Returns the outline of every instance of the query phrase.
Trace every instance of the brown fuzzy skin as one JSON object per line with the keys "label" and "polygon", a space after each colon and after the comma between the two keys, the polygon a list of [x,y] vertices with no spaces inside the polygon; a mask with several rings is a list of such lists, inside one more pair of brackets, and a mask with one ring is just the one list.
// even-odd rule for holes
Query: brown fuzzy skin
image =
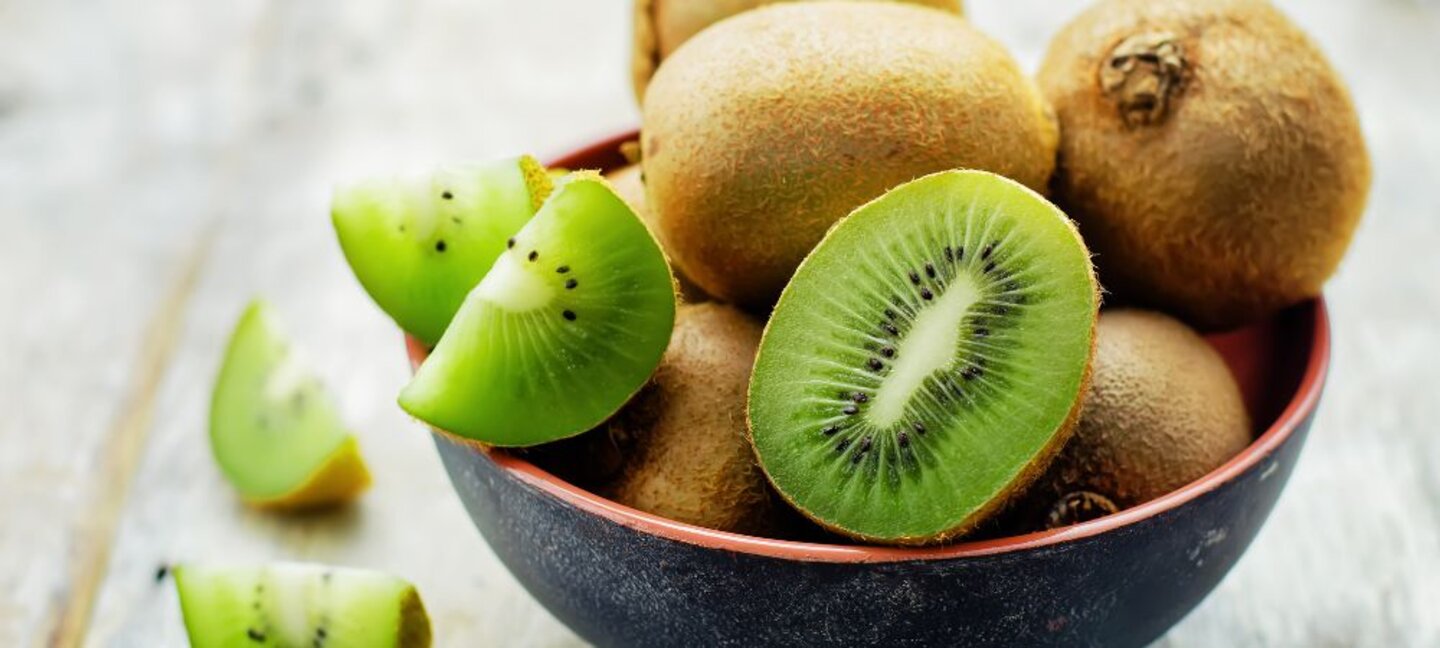
{"label": "brown fuzzy skin", "polygon": [[724,531],[759,534],[773,531],[776,523],[773,497],[753,455],[745,427],[745,400],[751,369],[762,331],[760,324],[732,307],[716,304],[683,306],[678,314],[675,333],[652,382],[609,426],[612,435],[631,439],[633,450],[621,475],[607,491],[617,502],[670,519]]}
{"label": "brown fuzzy skin", "polygon": [[[1097,252],[1103,284],[1120,297],[1171,312],[1205,330],[1226,329],[1257,320],[1281,308],[1316,295],[1339,264],[1363,211],[1371,176],[1369,160],[1351,97],[1315,44],[1272,5],[1262,0],[1102,0],[1062,30],[1052,43],[1037,79],[1061,122],[1060,162],[1054,187],[1058,201],[1079,223],[1088,243]],[[1116,59],[1115,54],[1145,54],[1164,54],[1169,69],[1157,74],[1154,61]]]}
{"label": "brown fuzzy skin", "polygon": [[[657,219],[652,211],[647,208],[643,175],[639,164],[631,164],[605,174],[615,191],[641,218],[661,243],[663,248],[669,253],[669,246],[665,241]],[[677,268],[672,268],[684,303],[698,303],[709,301],[709,296]]]}
{"label": "brown fuzzy skin", "polygon": [[1245,448],[1252,440],[1251,425],[1237,384],[1221,356],[1193,330],[1171,317],[1151,311],[1124,309],[1106,311],[1100,316],[1094,374],[1077,431],[1051,467],[1026,497],[1033,511],[1045,511],[1063,497],[1078,491],[1089,491],[1109,499],[1120,508],[1128,508],[1171,492],[1215,469]]}
{"label": "brown fuzzy skin", "polygon": [[805,255],[840,217],[898,184],[928,173],[960,167],[977,168],[1008,176],[1034,189],[1044,189],[1051,174],[1058,137],[1053,118],[1035,87],[1001,46],[952,14],[904,4],[859,2],[781,3],[744,13],[702,32],[677,51],[658,72],[644,102],[643,159],[649,203],[656,212],[676,262],[707,294],[757,310],[769,307]]}
{"label": "brown fuzzy skin", "polygon": [[[634,38],[632,72],[636,100],[643,100],[645,90],[657,67],[681,45],[706,27],[730,17],[761,6],[787,0],[634,0]],[[962,0],[887,0],[928,6],[962,15],[963,11]]]}

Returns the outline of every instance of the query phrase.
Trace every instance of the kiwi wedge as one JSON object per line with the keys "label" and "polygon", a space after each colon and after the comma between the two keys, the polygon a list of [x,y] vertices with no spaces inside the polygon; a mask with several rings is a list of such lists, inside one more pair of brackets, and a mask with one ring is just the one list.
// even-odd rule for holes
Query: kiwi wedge
{"label": "kiwi wedge", "polygon": [[762,467],[781,495],[823,527],[863,540],[891,544],[924,544],[942,541],[970,530],[1042,471],[1073,429],[1088,378],[1099,298],[1089,254],[1070,220],[1046,200],[1017,182],[982,171],[947,171],[913,180],[858,209],[832,229],[802,264],[782,294],[764,333],[749,389],[750,434]]}
{"label": "kiwi wedge", "polygon": [[225,475],[246,501],[261,507],[291,509],[335,504],[354,497],[371,482],[354,437],[347,430],[316,376],[308,369],[281,332],[268,304],[257,299],[245,310],[234,331],[213,392],[210,416],[210,437],[214,457]]}
{"label": "kiwi wedge", "polygon": [[466,296],[505,248],[505,244],[533,215],[552,188],[552,176],[529,156],[484,164],[444,167],[422,177],[369,179],[336,189],[332,203],[332,221],[344,254],[358,280],[375,301],[403,329],[428,345],[436,343]]}
{"label": "kiwi wedge", "polygon": [[400,395],[399,404],[409,413],[439,429],[463,438],[497,446],[529,446],[577,435],[596,426],[620,409],[646,382],[659,363],[671,336],[676,314],[675,283],[660,245],[639,218],[598,174],[577,171],[562,181],[529,224],[505,243],[506,249],[471,293],[435,349]]}
{"label": "kiwi wedge", "polygon": [[260,567],[178,566],[174,573],[190,644],[195,648],[425,648],[431,645],[431,628],[422,600],[413,585],[397,577],[365,570],[293,563],[278,563]]}

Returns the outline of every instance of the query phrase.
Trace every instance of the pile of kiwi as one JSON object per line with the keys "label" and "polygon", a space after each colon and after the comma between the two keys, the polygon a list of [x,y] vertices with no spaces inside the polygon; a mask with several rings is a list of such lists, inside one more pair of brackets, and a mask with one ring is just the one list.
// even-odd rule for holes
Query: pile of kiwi
{"label": "pile of kiwi", "polygon": [[[1025,74],[1004,47],[965,20],[958,0],[859,1],[635,0],[635,88],[644,121],[625,168],[589,171],[547,170],[530,157],[441,169],[420,178],[364,180],[337,191],[331,216],[346,259],[377,304],[430,353],[399,397],[400,407],[441,433],[491,452],[518,452],[562,477],[642,512],[727,532],[894,545],[931,545],[983,534],[1016,534],[1080,523],[1161,497],[1215,470],[1251,443],[1256,424],[1224,359],[1199,333],[1247,327],[1317,294],[1341,261],[1364,207],[1371,169],[1349,93],[1314,44],[1267,0],[1099,0],[1056,35],[1035,80]],[[301,506],[347,499],[369,482],[354,443],[308,373],[299,373],[261,305],[242,320],[216,391],[212,433],[217,459],[246,499],[263,506]],[[263,591],[278,585],[374,610],[376,646],[429,640],[418,598],[403,580],[278,568],[257,573],[185,572],[186,613],[204,631],[324,636],[328,616],[280,629]]]}

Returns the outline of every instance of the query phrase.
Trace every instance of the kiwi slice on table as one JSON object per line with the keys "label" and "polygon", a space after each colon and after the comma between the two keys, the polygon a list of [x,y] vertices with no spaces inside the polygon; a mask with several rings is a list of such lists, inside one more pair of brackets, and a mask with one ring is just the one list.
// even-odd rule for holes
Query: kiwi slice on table
{"label": "kiwi slice on table", "polygon": [[287,648],[423,648],[431,645],[431,628],[422,600],[413,585],[397,577],[366,570],[293,563],[278,563],[261,567],[227,567],[184,565],[176,568],[175,577],[189,640],[194,648],[268,647]]}
{"label": "kiwi slice on table", "polygon": [[332,202],[332,220],[343,251],[355,275],[377,304],[405,330],[430,346],[437,341],[470,290],[479,282],[505,247],[505,243],[531,218],[552,188],[552,175],[529,156],[484,164],[444,167],[423,177],[370,179],[337,189]]}
{"label": "kiwi slice on table", "polygon": [[594,427],[616,412],[643,386],[658,365],[672,334],[676,311],[675,283],[660,245],[639,218],[598,174],[578,171],[562,182],[530,223],[505,244],[507,249],[467,298],[449,329],[398,399],[404,410],[441,430],[471,440],[498,446],[528,446],[574,436]]}
{"label": "kiwi slice on table", "polygon": [[268,304],[258,300],[251,303],[236,326],[212,394],[210,436],[214,457],[227,478],[250,503],[272,508],[301,508],[331,504],[352,498],[371,482],[354,437],[347,430],[316,376],[308,369],[281,332]]}
{"label": "kiwi slice on table", "polygon": [[763,469],[783,496],[820,525],[862,540],[898,544],[935,543],[970,530],[1042,470],[1073,429],[1089,373],[1098,307],[1098,290],[1089,255],[1071,222],[1057,208],[1019,183],[982,171],[947,171],[913,180],[858,209],[830,231],[801,265],[778,302],[761,343],[749,391],[750,433]]}

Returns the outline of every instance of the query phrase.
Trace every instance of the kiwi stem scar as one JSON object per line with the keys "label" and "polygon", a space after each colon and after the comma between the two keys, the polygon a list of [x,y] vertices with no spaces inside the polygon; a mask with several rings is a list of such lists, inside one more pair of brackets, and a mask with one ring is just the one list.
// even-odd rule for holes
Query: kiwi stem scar
{"label": "kiwi stem scar", "polygon": [[541,308],[551,303],[554,293],[553,287],[534,272],[527,269],[517,262],[513,253],[506,252],[500,255],[492,268],[476,287],[472,296],[490,302],[503,309],[514,312],[522,312]]}
{"label": "kiwi stem scar", "polygon": [[873,404],[866,413],[869,422],[879,428],[886,428],[901,420],[905,415],[907,403],[929,376],[954,364],[961,335],[960,324],[967,311],[981,298],[981,293],[967,274],[961,273],[938,299],[918,312],[913,325],[899,345],[892,370],[877,390]]}

